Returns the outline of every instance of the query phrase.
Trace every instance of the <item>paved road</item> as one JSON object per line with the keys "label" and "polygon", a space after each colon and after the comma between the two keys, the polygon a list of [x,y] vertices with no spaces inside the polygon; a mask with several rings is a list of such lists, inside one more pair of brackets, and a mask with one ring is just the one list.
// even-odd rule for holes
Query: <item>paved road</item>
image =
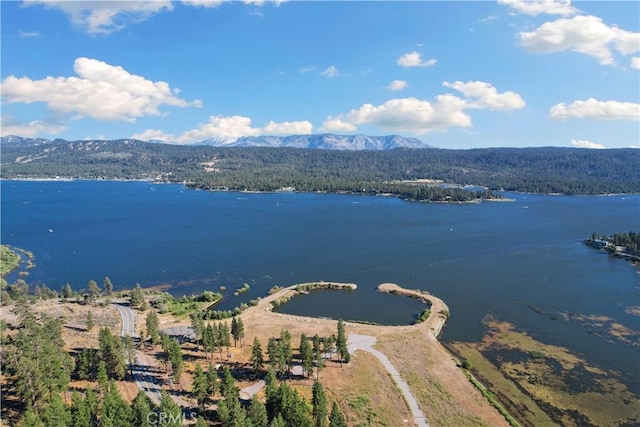
{"label": "paved road", "polygon": [[372,336],[366,335],[350,334],[348,338],[348,346],[350,353],[361,350],[371,353],[378,359],[389,373],[403,394],[411,412],[416,424],[421,427],[428,427],[425,415],[419,407],[416,399],[406,382],[402,378],[399,373],[387,357],[387,356],[372,347],[376,342],[376,338]]}
{"label": "paved road", "polygon": [[[162,377],[162,372],[159,367],[157,361],[140,350],[136,350],[136,362],[133,369],[133,376],[138,388],[144,391],[147,395],[154,403],[159,404],[161,396],[162,385],[164,381]],[[126,305],[114,303],[122,318],[122,326],[121,337],[129,335],[133,338],[137,337],[135,330],[135,313]],[[176,403],[183,408],[190,408],[192,405],[177,395],[171,393],[171,396]],[[177,387],[169,380],[170,387],[173,391],[177,391]]]}
{"label": "paved road", "polygon": [[[156,377],[152,374],[152,370],[147,360],[147,358],[142,351],[136,349],[136,362],[133,369],[133,376],[138,388],[144,391],[151,400],[156,404],[160,404],[160,396],[162,379]],[[122,321],[122,326],[121,337],[129,335],[133,338],[137,337],[135,330],[135,313],[127,306],[115,303],[114,305],[121,315]]]}

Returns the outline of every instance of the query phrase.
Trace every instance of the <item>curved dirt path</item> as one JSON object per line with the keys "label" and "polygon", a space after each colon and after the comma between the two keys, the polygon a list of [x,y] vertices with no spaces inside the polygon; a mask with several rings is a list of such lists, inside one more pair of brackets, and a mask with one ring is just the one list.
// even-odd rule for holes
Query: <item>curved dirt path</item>
{"label": "curved dirt path", "polygon": [[373,348],[377,340],[372,336],[366,335],[350,334],[348,338],[348,344],[349,352],[353,353],[358,350],[369,352],[378,359],[388,372],[402,393],[415,421],[416,425],[420,427],[429,427],[424,414],[419,407],[415,397],[407,384],[385,354]]}

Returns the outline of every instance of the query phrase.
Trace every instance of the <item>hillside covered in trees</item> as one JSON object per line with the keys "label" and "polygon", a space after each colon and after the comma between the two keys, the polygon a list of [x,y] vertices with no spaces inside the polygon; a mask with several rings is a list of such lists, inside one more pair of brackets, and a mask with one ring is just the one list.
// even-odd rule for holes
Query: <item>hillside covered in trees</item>
{"label": "hillside covered in trees", "polygon": [[569,148],[488,148],[468,150],[428,149],[398,149],[386,151],[338,151],[288,148],[183,146],[148,143],[134,140],[100,141],[78,141],[14,140],[2,139],[2,179],[57,178],[90,179],[139,179],[186,183],[192,188],[209,189],[272,191],[286,188],[298,191],[389,193],[416,200],[469,200],[478,197],[491,197],[489,191],[481,194],[432,183],[403,181],[436,180],[455,184],[487,187],[491,190],[500,190],[539,193],[585,194],[640,193],[640,150],[628,149],[592,150]]}

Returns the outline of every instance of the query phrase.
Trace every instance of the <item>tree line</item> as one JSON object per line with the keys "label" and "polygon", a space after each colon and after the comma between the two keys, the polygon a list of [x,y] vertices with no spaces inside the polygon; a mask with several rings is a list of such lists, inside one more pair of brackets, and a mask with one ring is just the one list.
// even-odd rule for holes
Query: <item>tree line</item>
{"label": "tree line", "polygon": [[[3,349],[2,368],[23,409],[18,425],[25,427],[38,426],[147,426],[150,416],[173,414],[158,425],[182,425],[185,414],[167,393],[162,393],[160,404],[156,406],[141,390],[130,404],[123,399],[114,381],[131,379],[137,345],[129,335],[123,338],[116,336],[105,326],[98,333],[98,348],[84,348],[70,354],[64,347],[62,336],[63,319],[34,313],[27,298],[17,299],[13,308],[18,320],[15,334],[2,338]],[[219,369],[213,362],[213,354],[216,349],[222,362],[222,349],[244,344],[245,328],[241,318],[233,317],[230,322],[206,322],[201,318],[193,315],[192,324],[196,332],[193,342],[205,350],[205,368],[198,363],[193,371],[189,394],[197,401],[198,411],[189,414],[200,427],[216,421],[223,426],[265,427],[278,426],[322,426],[329,427],[346,426],[346,419],[335,401],[330,409],[319,377],[326,360],[338,357],[341,364],[349,362],[344,323],[338,320],[336,333],[326,337],[301,335],[296,355],[290,332],[282,330],[278,338],[270,338],[265,354],[259,339],[255,337],[252,344],[250,362],[255,378],[265,378],[265,400],[261,401],[254,396],[249,402],[243,402],[228,363]],[[161,347],[160,359],[175,381],[179,381],[184,368],[184,355],[179,341],[160,332],[157,312],[153,308],[146,314],[144,339],[151,345]],[[285,381],[290,377],[294,358],[298,360],[304,376],[311,378],[315,372],[311,401],[307,400]],[[97,383],[82,390],[74,390],[69,398],[64,396],[72,379]],[[91,314],[87,314],[87,330],[94,328]],[[218,408],[213,413],[206,407],[215,402]]]}
{"label": "tree line", "polygon": [[389,193],[422,200],[469,200],[479,196],[463,189],[421,185],[417,187],[430,187],[432,192],[403,195],[411,188],[400,180],[432,179],[464,185],[484,186],[488,189],[539,193],[585,194],[640,193],[640,151],[632,149],[589,150],[584,149],[544,147],[538,148],[488,148],[468,150],[430,149],[400,149],[385,151],[340,151],[286,148],[181,146],[145,143],[137,140],[100,141],[52,142],[45,144],[2,144],[0,177],[7,179],[38,177],[44,178],[61,177],[92,179],[146,179],[185,183],[195,188],[212,189],[274,191],[284,188],[306,191]]}

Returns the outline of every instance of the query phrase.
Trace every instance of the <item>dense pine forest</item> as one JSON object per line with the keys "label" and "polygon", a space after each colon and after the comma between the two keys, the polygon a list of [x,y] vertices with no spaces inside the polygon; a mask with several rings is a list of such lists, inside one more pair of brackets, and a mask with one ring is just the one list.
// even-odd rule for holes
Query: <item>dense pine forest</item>
{"label": "dense pine forest", "polygon": [[[1,153],[2,179],[57,178],[90,179],[139,179],[186,183],[192,188],[259,191],[272,191],[287,188],[297,191],[360,192],[375,194],[389,193],[416,200],[457,201],[494,197],[490,191],[474,192],[464,190],[458,186],[476,186],[496,190],[574,195],[640,192],[640,150],[630,149],[593,150],[569,148],[490,148],[466,150],[430,149],[398,149],[386,151],[336,151],[305,149],[254,147],[250,148],[164,145],[132,140],[102,141],[48,141],[12,142],[3,140]],[[412,180],[438,180],[459,185],[454,187],[430,183],[402,182]]]}

